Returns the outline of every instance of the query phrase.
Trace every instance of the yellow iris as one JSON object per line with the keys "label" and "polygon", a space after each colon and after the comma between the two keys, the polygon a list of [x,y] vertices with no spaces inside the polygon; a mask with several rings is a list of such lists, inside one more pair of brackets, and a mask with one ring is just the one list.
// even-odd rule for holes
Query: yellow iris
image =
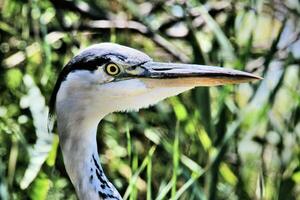
{"label": "yellow iris", "polygon": [[108,63],[105,67],[105,69],[106,73],[112,76],[118,75],[120,73],[120,69],[118,65],[114,63]]}

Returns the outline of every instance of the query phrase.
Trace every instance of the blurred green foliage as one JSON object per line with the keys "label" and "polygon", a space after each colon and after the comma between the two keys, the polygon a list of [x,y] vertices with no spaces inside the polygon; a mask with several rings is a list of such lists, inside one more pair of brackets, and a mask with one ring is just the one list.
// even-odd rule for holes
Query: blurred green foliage
{"label": "blurred green foliage", "polygon": [[109,1],[34,0],[28,1],[0,0],[0,192],[0,199],[76,199],[75,192],[65,171],[57,135],[48,135],[46,126],[47,112],[47,103],[59,72],[67,61],[82,48],[91,44],[110,41],[133,47],[142,50],[157,60],[196,63],[231,67],[252,72],[264,77],[263,81],[242,85],[209,88],[198,88],[167,100],[137,113],[110,114],[99,125],[98,143],[101,161],[107,174],[125,199],[274,199],[300,199],[300,53],[300,3],[296,0],[208,1],[204,0],[172,1],[115,0]]}

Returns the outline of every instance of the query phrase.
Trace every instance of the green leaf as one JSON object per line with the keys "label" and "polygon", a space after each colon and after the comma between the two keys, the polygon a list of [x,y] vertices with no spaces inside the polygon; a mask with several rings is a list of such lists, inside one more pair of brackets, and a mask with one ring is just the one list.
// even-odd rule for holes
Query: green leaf
{"label": "green leaf", "polygon": [[7,82],[7,87],[10,89],[16,89],[21,85],[22,81],[22,77],[23,77],[22,73],[19,69],[15,68],[13,69],[11,69],[7,71],[5,78],[6,84]]}
{"label": "green leaf", "polygon": [[173,104],[173,107],[176,117],[179,121],[184,121],[186,120],[188,115],[185,107],[178,99],[177,97],[173,97],[172,99],[171,97],[171,101],[170,99],[172,106]]}
{"label": "green leaf", "polygon": [[47,165],[51,167],[55,165],[55,161],[57,156],[57,152],[59,144],[59,140],[58,135],[53,135],[53,139],[52,148],[46,161]]}
{"label": "green leaf", "polygon": [[33,200],[45,200],[47,198],[48,192],[50,188],[51,184],[51,182],[48,178],[39,176],[34,182],[31,190],[30,197]]}
{"label": "green leaf", "polygon": [[237,184],[237,178],[233,172],[232,171],[227,164],[223,163],[221,163],[220,168],[221,169],[219,169],[222,176],[225,180],[227,182],[231,185],[234,186]]}

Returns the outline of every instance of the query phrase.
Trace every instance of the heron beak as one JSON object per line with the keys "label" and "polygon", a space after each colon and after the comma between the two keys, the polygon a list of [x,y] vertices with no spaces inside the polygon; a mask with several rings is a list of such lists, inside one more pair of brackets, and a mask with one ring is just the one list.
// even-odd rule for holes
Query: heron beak
{"label": "heron beak", "polygon": [[165,84],[170,84],[170,86],[214,86],[227,84],[231,84],[242,83],[262,79],[262,78],[253,74],[241,71],[219,67],[208,66],[204,65],[186,64],[169,63],[151,62],[147,62],[140,66],[140,67],[144,69],[142,73],[138,75],[141,78],[147,78],[151,83],[151,79],[156,80],[157,85],[157,79],[163,80],[158,82]]}

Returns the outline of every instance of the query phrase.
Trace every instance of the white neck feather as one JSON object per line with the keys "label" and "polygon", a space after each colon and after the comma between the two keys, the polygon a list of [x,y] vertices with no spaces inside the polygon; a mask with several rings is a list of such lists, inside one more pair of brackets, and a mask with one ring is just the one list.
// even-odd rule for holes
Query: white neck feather
{"label": "white neck feather", "polygon": [[62,149],[65,166],[78,195],[80,200],[101,199],[110,200],[112,199],[117,200],[122,199],[120,195],[113,185],[107,179],[103,171],[99,161],[97,147],[96,136],[98,120],[92,120],[84,118],[84,113],[79,114],[80,110],[76,112],[57,112],[57,117],[60,141],[60,144]]}
{"label": "white neck feather", "polygon": [[168,97],[173,96],[192,88],[192,86],[177,87],[158,81],[150,81],[135,79],[126,80],[119,82],[113,82],[104,84],[96,83],[99,75],[84,71],[77,71],[68,75],[67,79],[62,84],[57,94],[56,105],[57,121],[61,147],[67,172],[69,175],[78,195],[81,200],[100,199],[121,199],[120,195],[111,183],[109,182],[104,174],[98,159],[97,145],[96,140],[97,125],[102,118],[109,113],[119,111],[123,111],[138,110],[154,104]]}

